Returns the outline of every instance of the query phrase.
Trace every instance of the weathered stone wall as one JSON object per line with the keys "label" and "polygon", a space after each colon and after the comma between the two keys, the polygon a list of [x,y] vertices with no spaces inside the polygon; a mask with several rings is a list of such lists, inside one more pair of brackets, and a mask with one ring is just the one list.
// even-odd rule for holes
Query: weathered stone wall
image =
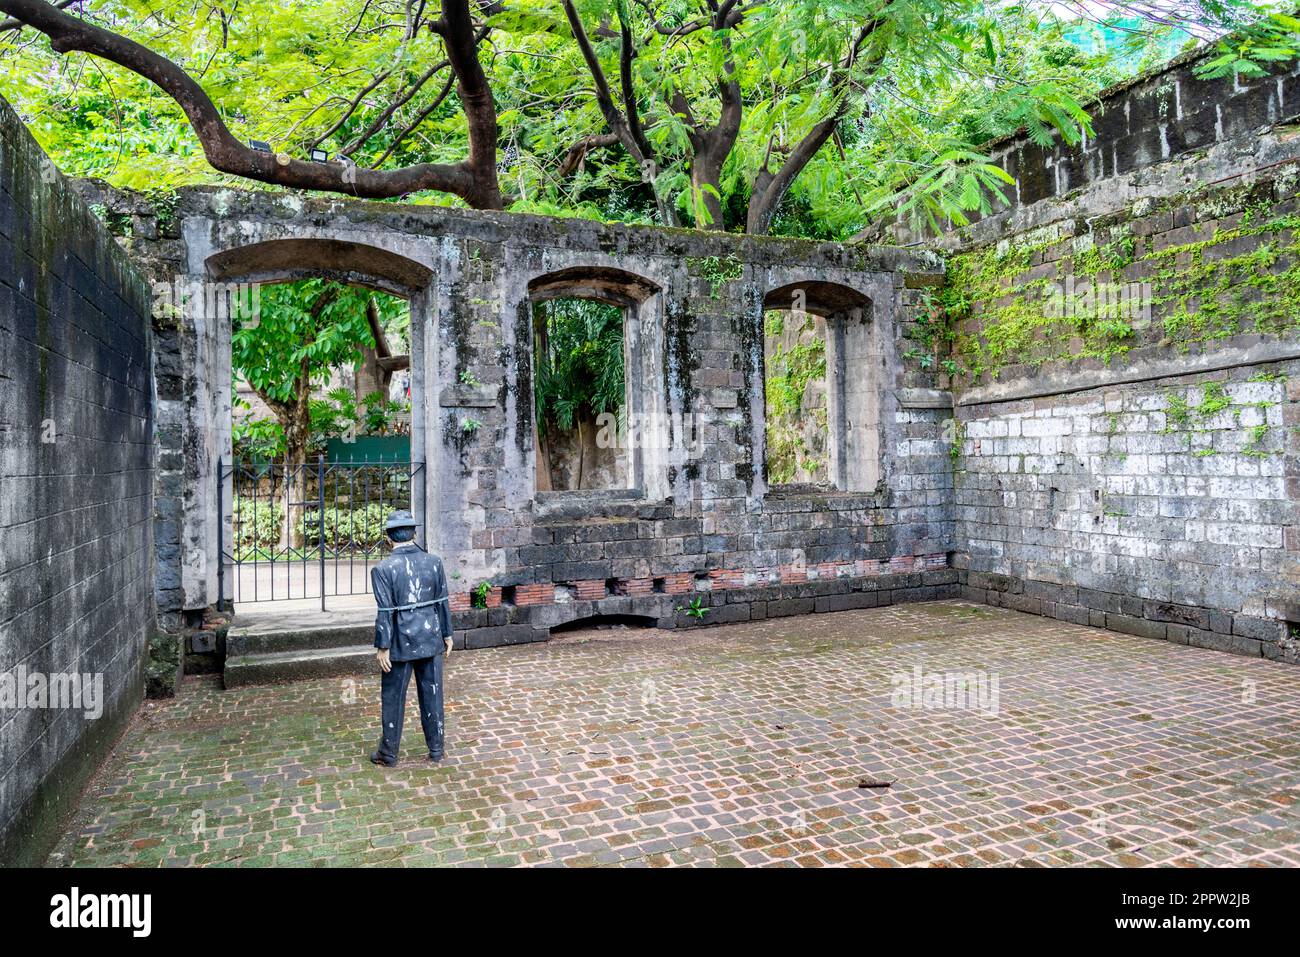
{"label": "weathered stone wall", "polygon": [[[516,219],[511,238],[448,251],[447,313],[471,333],[441,355],[443,382],[455,382],[465,367],[501,399],[485,407],[457,405],[471,397],[445,394],[428,422],[442,421],[443,461],[443,552],[456,554],[453,573],[468,585],[489,581],[486,610],[470,610],[468,588],[453,599],[471,644],[535,639],[551,627],[595,615],[637,615],[674,627],[848,608],[938,595],[955,580],[947,565],[951,526],[947,509],[951,465],[940,437],[942,410],[906,408],[900,390],[934,383],[927,373],[905,371],[898,345],[915,304],[907,276],[919,282],[938,278],[936,261],[893,249],[863,249],[683,232]],[[589,269],[639,277],[651,291],[638,305],[632,330],[647,361],[635,389],[643,413],[685,418],[662,447],[642,450],[637,495],[531,495],[533,470],[526,331],[527,288],[541,279]],[[856,321],[868,327],[869,344],[854,367],[854,382],[879,396],[879,419],[852,426],[872,433],[877,481],[869,488],[845,487],[829,493],[787,494],[768,490],[764,469],[762,306],[771,292],[806,283],[809,310],[836,310],[819,283],[857,292],[871,304]],[[694,599],[709,611],[699,620],[685,611]],[[468,416],[483,425],[470,435],[463,428]]]}
{"label": "weathered stone wall", "polygon": [[1294,481],[1284,474],[1294,459],[1293,424],[1300,421],[1295,362],[1270,367],[1252,367],[963,410],[965,449],[956,492],[961,533],[968,554],[970,597],[1085,624],[1191,644],[1277,658],[1295,658],[1295,647],[1282,622],[1294,620],[1296,556]]}
{"label": "weathered stone wall", "polygon": [[[143,697],[146,644],[153,621],[152,412],[147,288],[130,262],[29,136],[7,104],[0,100],[0,414],[0,682],[0,863],[40,863],[84,785]],[[59,675],[102,677],[102,699],[54,697]],[[38,691],[46,683],[45,707]]]}
{"label": "weathered stone wall", "polygon": [[[205,441],[188,426],[206,371],[198,363],[199,352],[197,330],[164,302],[151,309],[151,332],[154,370],[156,451],[154,500],[155,600],[161,626],[178,630],[186,604],[182,585],[183,553],[183,519],[188,505],[192,509],[202,501],[190,488],[200,480],[200,459],[192,445]],[[174,206],[155,200],[148,202],[104,188],[101,183],[76,181],[76,188],[152,286],[167,286],[184,273],[180,268],[184,252]]]}
{"label": "weathered stone wall", "polygon": [[[212,189],[185,191],[166,206],[98,190],[109,223],[160,283],[223,283],[328,275],[407,296],[412,304],[413,446],[426,462],[429,543],[452,569],[458,622],[472,645],[539,639],[553,626],[597,615],[634,615],[669,626],[735,620],[950,594],[960,577],[969,597],[1166,638],[1280,658],[1294,658],[1296,449],[1293,368],[1300,359],[1296,292],[1297,72],[1255,81],[1200,81],[1189,57],[1104,96],[1087,142],[1043,148],[1018,137],[992,147],[1017,182],[1010,206],[938,239],[948,266],[924,251],[799,242]],[[591,295],[626,309],[630,414],[661,434],[629,452],[630,488],[598,493],[536,493],[529,317],[535,300]],[[158,598],[166,617],[216,600],[217,460],[229,454],[229,320],[190,303],[172,323],[157,319],[160,408]],[[762,312],[805,305],[826,327],[828,491],[770,488],[765,474]],[[685,611],[693,600],[709,610],[701,620]]]}
{"label": "weathered stone wall", "polygon": [[1300,581],[1296,527],[1300,471],[1296,374],[1300,374],[1300,246],[1296,240],[1300,142],[1289,123],[1300,109],[1296,72],[1256,81],[1202,81],[1192,77],[1192,59],[1108,95],[1097,112],[1095,137],[1080,147],[1045,150],[1019,139],[997,148],[1005,166],[1020,176],[1017,204],[943,240],[951,252],[944,302],[956,324],[947,366],[957,399],[961,450],[954,490],[961,566],[972,598],[1159,638],[1286,660],[1298,658],[1292,630]]}
{"label": "weathered stone wall", "polygon": [[[265,281],[312,274],[362,282],[409,297],[412,303],[413,448],[423,451],[428,477],[429,544],[443,554],[453,575],[458,622],[477,644],[544,638],[552,626],[588,616],[633,614],[669,625],[697,623],[681,609],[695,596],[710,610],[703,622],[926,597],[952,590],[951,459],[941,433],[951,405],[935,389],[935,373],[901,359],[919,305],[942,274],[939,258],[924,252],[771,240],[420,207],[319,200],[222,190],[186,190],[164,217],[141,197],[97,191],[109,220],[157,281]],[[628,309],[630,412],[665,440],[633,443],[634,489],[596,493],[536,493],[529,320],[534,300],[565,295],[592,295]],[[841,359],[851,371],[841,427],[861,457],[835,492],[769,494],[763,472],[763,308],[769,294],[785,309],[795,300],[832,317]],[[160,484],[159,497],[179,507],[179,555],[159,553],[174,569],[159,579],[164,610],[196,609],[215,600],[216,459],[229,449],[229,322],[189,310],[175,339],[159,342],[182,373],[177,429],[161,441],[185,482],[181,493]],[[487,608],[471,608],[471,592],[485,583]]]}

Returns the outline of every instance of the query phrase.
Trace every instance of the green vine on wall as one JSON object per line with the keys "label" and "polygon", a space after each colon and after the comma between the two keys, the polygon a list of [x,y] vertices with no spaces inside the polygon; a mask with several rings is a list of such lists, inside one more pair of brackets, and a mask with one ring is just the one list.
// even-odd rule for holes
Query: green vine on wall
{"label": "green vine on wall", "polygon": [[[1176,210],[1194,210],[1197,215],[1190,242],[1170,242],[1180,231],[1167,227],[1159,237],[1134,235],[1131,222],[1116,222],[1079,237],[1036,236],[989,246],[950,257],[946,285],[939,299],[948,328],[955,329],[953,353],[961,371],[977,381],[982,377],[996,378],[1007,365],[1041,366],[1044,362],[1095,359],[1108,363],[1140,345],[1172,346],[1183,350],[1245,333],[1281,335],[1300,331],[1300,215],[1275,211],[1271,184],[1251,184],[1197,197],[1175,198],[1132,214],[1134,218]],[[1146,282],[1140,305],[1091,301],[1096,289],[1125,289]],[[1066,287],[1069,276],[1084,293],[1071,294]],[[1036,269],[1050,263],[1059,255],[1059,268]],[[1278,195],[1289,191],[1279,182]]]}
{"label": "green vine on wall", "polygon": [[[1077,307],[1079,296],[1065,295],[1051,277],[1026,278],[1036,255],[1055,244],[1045,242],[989,248],[950,259],[948,280],[941,301],[954,342],[954,372],[963,371],[975,379],[987,374],[995,378],[1005,365],[1022,364],[1037,366],[1047,361],[1095,358],[1108,362],[1131,349],[1135,335],[1134,321],[1117,309],[1091,310]],[[1110,244],[1086,247],[1074,256],[1072,275],[1089,283],[1104,273],[1116,274],[1129,264],[1136,243],[1130,234],[1121,234]],[[976,319],[977,331],[956,331],[969,319]]]}
{"label": "green vine on wall", "polygon": [[703,257],[689,257],[686,261],[689,271],[698,275],[709,283],[712,298],[717,299],[721,288],[727,282],[739,279],[743,276],[743,264],[734,254],[723,258],[717,256]]}
{"label": "green vine on wall", "polygon": [[963,300],[959,288],[946,286],[936,297],[928,289],[922,292],[918,301],[914,322],[907,338],[915,344],[902,353],[902,359],[915,361],[922,370],[928,371],[934,368],[936,363],[949,375],[956,375],[960,370],[956,361],[946,354],[941,360],[939,355],[948,351],[955,334],[951,316],[964,309],[969,311],[969,303]]}
{"label": "green vine on wall", "polygon": [[[1239,429],[1243,410],[1259,409],[1266,419],[1268,409],[1278,404],[1267,401],[1237,403],[1230,397],[1224,382],[1212,380],[1200,384],[1200,402],[1192,406],[1182,389],[1166,394],[1165,426],[1160,433],[1167,435],[1186,433],[1190,436],[1209,436],[1211,428],[1205,425],[1226,412],[1232,413],[1235,426]],[[1245,440],[1239,452],[1247,457],[1262,458],[1282,453],[1264,446],[1272,428],[1266,421],[1246,427]],[[1208,457],[1218,454],[1218,448],[1205,446],[1191,453],[1198,457]],[[1285,381],[1284,377],[1273,375],[1260,375],[1249,380],[1255,382],[1270,382]]]}

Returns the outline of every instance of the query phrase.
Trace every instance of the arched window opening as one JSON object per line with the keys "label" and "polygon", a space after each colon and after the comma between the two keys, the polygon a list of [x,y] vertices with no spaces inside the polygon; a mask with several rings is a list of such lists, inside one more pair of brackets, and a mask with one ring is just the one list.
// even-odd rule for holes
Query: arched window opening
{"label": "arched window opening", "polygon": [[537,493],[619,492],[620,496],[633,495],[640,489],[646,452],[638,440],[638,428],[655,399],[644,390],[645,363],[657,361],[657,352],[647,355],[642,348],[643,311],[658,287],[639,276],[608,267],[572,267],[538,277],[528,284],[532,312],[536,487]]}
{"label": "arched window opening", "polygon": [[321,276],[247,284],[238,307],[230,309],[231,459],[222,469],[229,486],[230,536],[223,550],[229,578],[222,590],[244,611],[262,602],[367,593],[370,570],[385,554],[384,522],[393,509],[417,510],[419,469],[412,451],[411,310],[408,300],[370,287]]}
{"label": "arched window opening", "polygon": [[534,390],[538,436],[537,490],[542,491],[570,491],[627,488],[632,485],[628,451],[620,440],[620,422],[627,418],[625,310],[605,302],[575,298],[553,298],[534,304]]}
{"label": "arched window opening", "polygon": [[764,394],[766,406],[765,426],[767,482],[772,487],[797,486],[828,486],[831,482],[828,434],[828,410],[825,319],[812,313],[773,309],[764,312]]}
{"label": "arched window opening", "polygon": [[807,490],[871,491],[879,479],[879,418],[878,347],[873,343],[869,299],[854,289],[835,283],[811,281],[785,285],[769,292],[764,299],[764,467],[768,489],[777,493]]}

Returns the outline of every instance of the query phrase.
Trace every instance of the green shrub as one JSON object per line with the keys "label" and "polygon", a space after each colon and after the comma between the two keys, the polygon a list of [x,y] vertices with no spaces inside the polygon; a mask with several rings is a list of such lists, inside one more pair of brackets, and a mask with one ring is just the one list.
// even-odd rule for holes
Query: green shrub
{"label": "green shrub", "polygon": [[286,445],[283,427],[275,419],[244,418],[236,421],[232,429],[232,442],[234,457],[241,460],[264,461],[284,458]]}
{"label": "green shrub", "polygon": [[257,501],[236,497],[233,510],[235,558],[240,561],[254,557],[253,553],[260,549],[274,549],[279,544],[284,516],[283,507],[274,501]]}
{"label": "green shrub", "polygon": [[[385,523],[389,513],[393,510],[390,504],[372,503],[364,507],[353,509],[335,509],[327,506],[324,518],[324,537],[326,548],[331,551],[354,549],[376,552],[385,539]],[[317,514],[314,510],[302,517],[299,529],[306,547],[317,547],[322,542]]]}

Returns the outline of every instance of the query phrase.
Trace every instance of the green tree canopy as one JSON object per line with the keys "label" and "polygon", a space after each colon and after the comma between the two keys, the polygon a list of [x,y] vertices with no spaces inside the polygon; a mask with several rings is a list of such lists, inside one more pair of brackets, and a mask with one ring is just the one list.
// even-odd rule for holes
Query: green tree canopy
{"label": "green tree canopy", "polygon": [[253,315],[235,317],[232,332],[232,373],[244,379],[273,412],[283,430],[287,457],[294,462],[305,461],[312,430],[312,392],[327,381],[333,370],[359,362],[363,348],[375,346],[370,323],[376,320],[381,327],[403,327],[409,306],[404,300],[358,287],[321,279],[311,279],[260,287]]}
{"label": "green tree canopy", "polygon": [[[1037,138],[1078,136],[1088,125],[1082,108],[1096,91],[1197,41],[1216,47],[1203,69],[1207,76],[1256,75],[1295,55],[1300,24],[1282,6],[1245,0],[1155,0],[987,4],[973,0],[317,0],[0,0],[0,10],[16,19],[0,24],[0,87],[65,170],[135,188],[240,181],[430,202],[824,237],[849,236],[883,213],[958,218],[995,200],[1006,178],[979,153],[987,139],[1022,127]],[[310,163],[311,149],[325,149],[332,162]],[[247,148],[250,139],[269,143],[270,153]]]}

